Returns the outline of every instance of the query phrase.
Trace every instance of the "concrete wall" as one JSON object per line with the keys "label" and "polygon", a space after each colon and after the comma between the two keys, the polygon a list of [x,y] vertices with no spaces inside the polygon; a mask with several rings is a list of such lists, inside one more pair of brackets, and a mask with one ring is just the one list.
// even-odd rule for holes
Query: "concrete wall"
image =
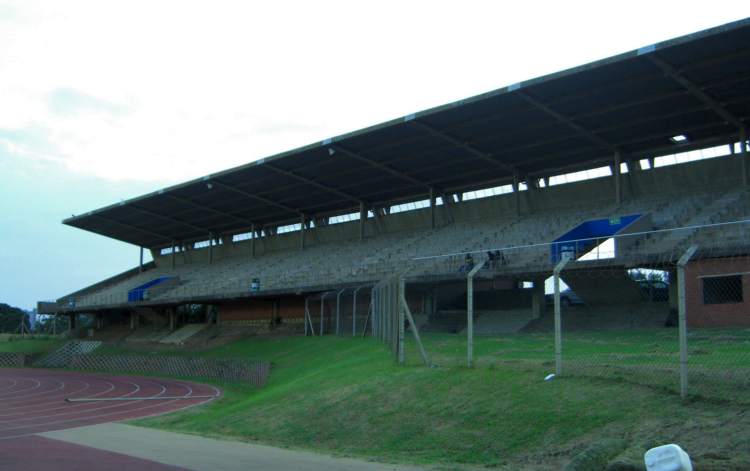
{"label": "concrete wall", "polygon": [[[732,258],[703,259],[690,262],[686,268],[686,314],[689,327],[716,327],[739,326],[750,326],[750,274],[750,257],[736,257]],[[704,304],[703,293],[703,276],[718,275],[731,275],[734,274],[741,274],[742,280],[743,302],[739,303],[715,304]]]}

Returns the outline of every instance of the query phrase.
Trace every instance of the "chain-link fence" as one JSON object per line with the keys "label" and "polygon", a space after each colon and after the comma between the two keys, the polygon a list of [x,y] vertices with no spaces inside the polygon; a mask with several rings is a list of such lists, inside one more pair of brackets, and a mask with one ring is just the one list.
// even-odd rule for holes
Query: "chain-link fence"
{"label": "chain-link fence", "polygon": [[[744,400],[739,393],[750,383],[750,298],[750,230],[750,220],[698,225],[666,230],[649,230],[651,223],[641,225],[638,218],[617,218],[593,222],[552,242],[464,251],[415,259],[405,281],[405,293],[432,361],[437,365],[458,366],[514,365],[539,371],[541,377],[554,372],[558,377],[585,376],[630,382],[677,393],[731,400]],[[408,337],[405,346],[406,363],[418,363],[418,346]],[[593,237],[582,237],[589,230]]]}
{"label": "chain-link fence", "polygon": [[305,310],[304,317],[305,335],[320,335],[333,334],[341,336],[364,336],[372,333],[373,329],[372,318],[373,285],[361,285],[333,291],[318,293],[305,298]]}

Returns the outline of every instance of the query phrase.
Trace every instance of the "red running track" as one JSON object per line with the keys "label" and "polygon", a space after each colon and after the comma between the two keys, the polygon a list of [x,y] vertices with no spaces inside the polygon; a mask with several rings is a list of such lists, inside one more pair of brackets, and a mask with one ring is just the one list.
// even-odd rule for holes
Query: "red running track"
{"label": "red running track", "polygon": [[[80,466],[59,469],[98,469],[85,466],[86,462],[96,462],[101,466],[102,460],[91,460],[95,455],[108,456],[109,469],[128,469],[135,465],[144,470],[144,463],[136,463],[134,458],[84,447],[79,447],[39,437],[29,438],[34,434],[108,422],[127,420],[162,414],[206,403],[219,396],[221,392],[213,386],[168,379],[35,369],[0,369],[0,453],[6,466],[15,457],[24,463],[23,467],[11,467],[2,469],[45,469],[40,461],[36,468],[24,451],[30,440],[41,445],[40,453],[47,449],[47,456],[55,455],[62,459],[66,456],[74,462],[78,460]],[[66,402],[67,398],[139,398],[160,396],[180,396],[188,399],[140,400],[82,402]],[[152,463],[154,469],[161,469],[162,464]],[[212,396],[209,398],[188,398],[192,396]],[[170,466],[162,469],[176,469]],[[79,449],[88,450],[88,454]]]}

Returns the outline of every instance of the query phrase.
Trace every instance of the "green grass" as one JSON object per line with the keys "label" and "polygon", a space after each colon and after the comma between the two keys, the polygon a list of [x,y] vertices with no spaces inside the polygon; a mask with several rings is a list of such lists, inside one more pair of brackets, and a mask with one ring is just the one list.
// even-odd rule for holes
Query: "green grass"
{"label": "green grass", "polygon": [[[423,337],[437,368],[421,368],[414,344],[408,343],[408,366],[397,366],[385,346],[374,339],[285,337],[281,338],[251,338],[207,350],[162,349],[147,353],[142,346],[104,347],[97,353],[168,354],[269,360],[273,365],[268,385],[259,390],[236,384],[221,384],[225,397],[211,404],[168,415],[136,421],[138,425],[386,461],[438,465],[445,467],[490,466],[506,469],[559,469],[574,456],[604,440],[625,440],[627,450],[616,459],[636,464],[649,446],[678,441],[706,469],[750,469],[750,416],[741,402],[722,402],[693,399],[684,402],[674,393],[677,379],[656,368],[652,377],[637,377],[638,369],[669,366],[676,372],[677,342],[675,329],[647,331],[571,333],[565,336],[566,376],[547,382],[541,379],[553,369],[553,337],[548,334],[518,334],[475,338],[475,369],[464,368],[466,345],[464,336],[434,334]],[[696,366],[729,370],[747,366],[748,334],[745,330],[693,332],[690,347],[703,352],[694,355]],[[576,365],[585,373],[607,363],[605,375],[576,374]],[[673,387],[662,388],[654,377]]]}
{"label": "green grass", "polygon": [[41,339],[14,339],[7,341],[0,341],[0,352],[18,353],[37,354],[46,353],[55,349],[62,345],[65,341],[64,340],[48,338],[43,338]]}
{"label": "green grass", "polygon": [[[321,338],[250,339],[191,355],[264,359],[274,363],[269,385],[259,390],[227,385],[225,398],[212,405],[137,422],[142,425],[201,434],[399,462],[487,465],[507,465],[512,469],[534,456],[541,468],[594,439],[632,437],[630,444],[638,457],[646,443],[668,440],[685,423],[710,409],[712,417],[732,417],[738,406],[692,402],[684,405],[674,394],[617,380],[571,376],[546,383],[541,379],[550,369],[546,335],[477,338],[479,368],[396,366],[381,344],[371,339]],[[459,336],[429,335],[424,340],[436,357],[452,358],[456,363],[465,353],[465,344]],[[486,360],[497,355],[525,361],[505,363]],[[614,336],[592,334],[607,346]],[[669,420],[669,427],[659,426],[660,420]]]}
{"label": "green grass", "polygon": [[[677,329],[652,329],[646,330],[571,332],[563,334],[563,372],[569,375],[614,379],[649,386],[676,393],[679,392],[679,354]],[[691,382],[690,393],[712,399],[739,400],[750,404],[750,398],[738,397],[736,390],[750,388],[750,329],[736,328],[732,329],[692,329],[688,335],[690,372],[695,380]],[[542,371],[554,372],[554,336],[550,333],[475,336],[474,347],[474,362],[480,366],[537,366]],[[445,366],[466,365],[466,335],[433,334],[425,336],[424,342],[433,362]],[[419,364],[421,360],[415,343],[410,338],[407,344],[407,357],[410,364]]]}

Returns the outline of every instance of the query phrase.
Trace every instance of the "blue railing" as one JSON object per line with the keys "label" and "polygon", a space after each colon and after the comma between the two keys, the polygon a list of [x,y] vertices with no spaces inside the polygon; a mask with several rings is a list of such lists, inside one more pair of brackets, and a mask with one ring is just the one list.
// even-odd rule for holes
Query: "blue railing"
{"label": "blue railing", "polygon": [[162,276],[141,285],[128,291],[128,302],[133,302],[144,301],[147,291],[151,288],[174,278],[170,276]]}
{"label": "blue railing", "polygon": [[613,236],[640,218],[640,213],[631,215],[606,219],[600,219],[587,221],[580,224],[570,231],[554,240],[551,246],[550,260],[554,264],[562,259],[563,254],[569,254],[570,258],[574,260],[588,252],[601,242],[602,240]]}

